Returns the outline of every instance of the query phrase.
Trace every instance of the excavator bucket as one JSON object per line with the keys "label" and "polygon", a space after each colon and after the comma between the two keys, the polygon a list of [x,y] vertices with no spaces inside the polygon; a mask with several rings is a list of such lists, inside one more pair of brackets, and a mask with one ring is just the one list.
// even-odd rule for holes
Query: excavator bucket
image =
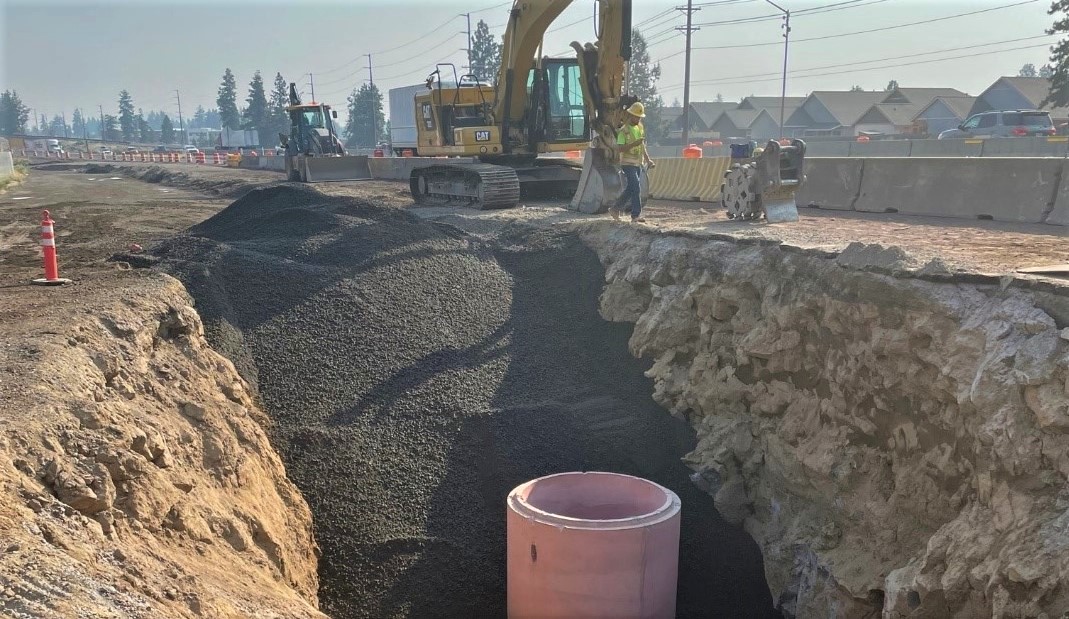
{"label": "excavator bucket", "polygon": [[585,213],[592,214],[605,212],[616,203],[626,187],[626,181],[622,171],[619,167],[608,162],[605,151],[599,148],[591,148],[585,151],[584,160],[577,191],[570,204],[570,209]]}
{"label": "excavator bucket", "polygon": [[310,183],[321,182],[363,180],[372,178],[367,156],[341,156],[333,157],[329,156],[319,157],[302,156],[297,158],[300,164],[301,181]]}

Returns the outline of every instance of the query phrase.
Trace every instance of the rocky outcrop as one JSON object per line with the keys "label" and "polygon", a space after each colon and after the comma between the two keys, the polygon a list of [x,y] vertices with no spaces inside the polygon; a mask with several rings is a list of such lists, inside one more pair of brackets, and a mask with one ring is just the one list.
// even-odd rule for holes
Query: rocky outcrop
{"label": "rocky outcrop", "polygon": [[776,248],[649,234],[632,229],[590,227],[584,236],[603,258],[607,283],[600,306],[606,319],[636,323],[630,343],[633,354],[653,358],[654,399],[698,429],[700,444],[688,458],[698,483],[712,493],[723,516],[745,526],[763,548],[768,582],[781,608],[796,616],[883,617],[1058,617],[1069,605],[1069,420],[1067,336],[1053,316],[1065,316],[1064,298],[1010,287],[936,283],[869,273],[831,258],[789,252]]}
{"label": "rocky outcrop", "polygon": [[232,364],[206,346],[200,320],[180,283],[168,277],[112,273],[42,299],[0,328],[0,427],[0,607],[5,617],[318,617],[316,559],[310,511],[286,474],[264,431],[265,419]]}

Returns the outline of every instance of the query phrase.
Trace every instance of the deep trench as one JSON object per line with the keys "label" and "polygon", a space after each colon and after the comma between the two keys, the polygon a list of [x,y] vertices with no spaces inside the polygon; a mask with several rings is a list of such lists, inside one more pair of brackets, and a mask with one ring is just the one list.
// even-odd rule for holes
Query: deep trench
{"label": "deep trench", "polygon": [[605,274],[597,256],[574,233],[516,226],[477,238],[455,228],[351,198],[328,197],[306,187],[285,185],[254,191],[214,217],[154,249],[161,268],[182,280],[194,297],[212,342],[256,388],[273,423],[272,440],[312,509],[320,549],[321,607],[333,617],[503,617],[505,613],[505,497],[511,488],[532,478],[561,471],[600,470],[633,474],[658,482],[678,493],[683,501],[678,616],[771,617],[772,604],[757,546],[746,533],[719,518],[710,496],[693,485],[681,457],[695,446],[694,432],[652,401],[653,383],[643,375],[651,360],[633,358],[627,351],[631,325],[606,322],[597,311]]}

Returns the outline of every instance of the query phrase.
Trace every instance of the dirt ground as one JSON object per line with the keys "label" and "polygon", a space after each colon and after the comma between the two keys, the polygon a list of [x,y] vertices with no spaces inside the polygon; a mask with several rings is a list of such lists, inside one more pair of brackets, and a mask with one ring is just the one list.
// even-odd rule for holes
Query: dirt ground
{"label": "dirt ground", "polygon": [[[174,166],[159,173],[142,164],[122,164],[102,173],[86,174],[84,165],[55,163],[34,167],[25,182],[0,194],[0,324],[17,325],[22,329],[0,329],[0,347],[11,349],[32,348],[33,335],[51,324],[36,320],[39,313],[46,313],[51,322],[64,312],[85,312],[93,304],[86,300],[137,288],[137,271],[124,271],[106,259],[136,243],[146,248],[219,212],[246,188],[282,181],[281,174],[204,166]],[[1069,262],[1069,246],[1064,242],[1066,231],[1059,227],[870,214],[829,212],[803,208],[800,222],[789,224],[734,223],[711,204],[652,201],[646,209],[649,230],[666,233],[676,232],[743,241],[775,243],[838,254],[855,242],[901,248],[900,261],[913,269],[934,263],[951,272],[1003,275],[1025,266]],[[606,216],[586,216],[567,211],[559,204],[532,201],[519,208],[488,212],[441,208],[413,208],[405,183],[381,181],[320,184],[315,187],[326,194],[364,198],[386,207],[411,208],[420,216],[455,223],[468,230],[493,229],[514,220],[551,225],[586,222],[592,225],[631,225],[613,222]],[[76,280],[63,289],[43,290],[27,284],[41,273],[38,242],[40,214],[47,208],[55,219],[61,275]],[[0,382],[0,400],[4,399],[4,389],[31,384],[34,376],[9,376]],[[149,183],[131,177],[144,176]]]}
{"label": "dirt ground", "polygon": [[[146,243],[202,220],[218,210],[249,188],[283,180],[276,172],[187,165],[164,166],[162,176],[146,172],[155,166],[134,163],[118,164],[110,173],[92,176],[79,174],[80,164],[46,164],[45,168],[71,168],[65,171],[46,171],[37,166],[25,183],[0,196],[0,267],[12,265],[7,253],[26,243],[25,233],[34,234],[36,212],[53,205],[58,235],[73,235],[61,241],[60,255],[75,267],[83,249],[98,248],[97,258],[106,255],[105,246],[115,252],[130,242]],[[1069,263],[1069,246],[1063,242],[1069,230],[1055,226],[862,213],[801,209],[799,223],[772,224],[729,221],[722,210],[709,203],[651,200],[644,213],[650,230],[776,244],[837,254],[855,242],[900,248],[902,267],[916,270],[936,260],[934,267],[954,273],[1008,274],[1022,267]],[[514,209],[487,211],[453,208],[413,208],[405,183],[386,180],[319,184],[315,187],[326,194],[373,199],[386,205],[412,209],[423,217],[451,220],[473,230],[513,220],[550,223],[579,222],[612,222],[607,216],[586,216],[566,210],[560,202],[529,201]],[[59,218],[76,213],[88,217],[89,226],[70,231]],[[134,174],[156,182],[150,185],[126,178]],[[133,213],[123,214],[124,207],[136,205]],[[28,195],[33,199],[13,201]],[[0,268],[0,279],[8,270]],[[120,226],[115,221],[127,216]]]}

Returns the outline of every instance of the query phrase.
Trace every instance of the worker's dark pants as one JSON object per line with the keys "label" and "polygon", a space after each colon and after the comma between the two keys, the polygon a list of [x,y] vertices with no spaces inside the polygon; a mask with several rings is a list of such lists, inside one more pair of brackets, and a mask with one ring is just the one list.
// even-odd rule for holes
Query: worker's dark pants
{"label": "worker's dark pants", "polygon": [[627,181],[626,188],[616,204],[617,210],[623,210],[624,205],[629,201],[631,205],[631,217],[636,218],[640,216],[642,206],[641,201],[640,176],[641,170],[640,166],[630,165],[623,165],[622,168],[625,174]]}

